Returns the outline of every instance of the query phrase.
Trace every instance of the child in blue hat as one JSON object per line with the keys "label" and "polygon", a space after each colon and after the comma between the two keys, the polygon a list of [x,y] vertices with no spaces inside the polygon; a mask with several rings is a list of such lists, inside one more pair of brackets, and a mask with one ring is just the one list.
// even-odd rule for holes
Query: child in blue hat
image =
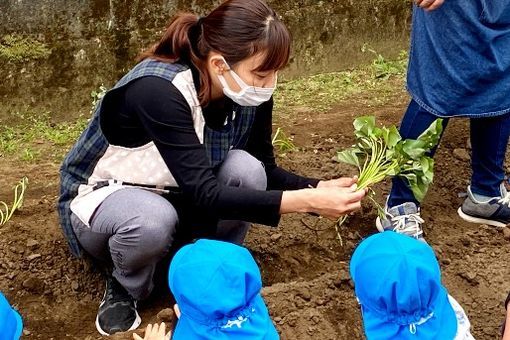
{"label": "child in blue hat", "polygon": [[178,340],[183,339],[189,340],[200,339],[227,339],[274,340],[279,338],[260,293],[262,286],[260,271],[252,256],[246,248],[226,242],[202,239],[192,244],[185,246],[178,251],[171,262],[169,274],[169,284],[181,314],[171,338]]}
{"label": "child in blue hat", "polygon": [[21,316],[11,307],[6,299],[2,293],[0,293],[0,340],[18,340],[21,335],[23,326]]}
{"label": "child in blue hat", "polygon": [[431,247],[425,243],[398,233],[388,231],[366,238],[356,249],[351,259],[350,270],[355,286],[355,292],[361,307],[365,333],[368,339],[414,339],[469,340],[474,339],[470,332],[470,324],[464,311],[457,301],[450,296],[441,282],[441,274],[439,265]]}

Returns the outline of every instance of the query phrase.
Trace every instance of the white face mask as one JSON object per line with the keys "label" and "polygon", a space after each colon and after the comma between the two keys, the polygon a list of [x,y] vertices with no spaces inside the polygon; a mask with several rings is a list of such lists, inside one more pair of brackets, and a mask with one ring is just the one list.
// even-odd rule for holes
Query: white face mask
{"label": "white face mask", "polygon": [[228,67],[233,79],[237,83],[241,90],[239,92],[235,92],[229,88],[228,84],[225,79],[223,75],[218,75],[219,80],[223,88],[224,94],[231,99],[236,103],[242,106],[258,106],[270,99],[274,92],[277,80],[275,80],[275,86],[270,88],[255,87],[247,84],[234,72],[226,62],[223,58],[224,63]]}

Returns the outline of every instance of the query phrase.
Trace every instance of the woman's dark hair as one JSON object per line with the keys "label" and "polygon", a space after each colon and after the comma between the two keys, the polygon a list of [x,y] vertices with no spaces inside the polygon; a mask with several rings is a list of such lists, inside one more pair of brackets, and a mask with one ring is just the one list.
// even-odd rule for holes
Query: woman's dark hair
{"label": "woman's dark hair", "polygon": [[167,28],[160,41],[147,51],[140,55],[139,60],[150,58],[167,62],[190,62],[199,70],[201,82],[198,96],[202,105],[206,105],[210,101],[211,91],[211,80],[204,66],[210,51],[220,53],[231,66],[243,60],[259,53],[264,53],[264,60],[255,71],[262,72],[281,69],[287,65],[290,54],[291,39],[289,31],[273,10],[262,0],[227,0],[205,17],[199,18],[191,13],[181,13],[175,17]]}

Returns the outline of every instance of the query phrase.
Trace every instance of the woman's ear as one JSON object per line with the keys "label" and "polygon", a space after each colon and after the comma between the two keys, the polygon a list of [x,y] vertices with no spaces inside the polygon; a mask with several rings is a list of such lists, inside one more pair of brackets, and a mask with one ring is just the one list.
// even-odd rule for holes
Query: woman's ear
{"label": "woman's ear", "polygon": [[209,55],[208,60],[208,65],[210,69],[214,73],[218,75],[223,75],[224,72],[229,70],[229,68],[224,59],[220,54],[214,52]]}

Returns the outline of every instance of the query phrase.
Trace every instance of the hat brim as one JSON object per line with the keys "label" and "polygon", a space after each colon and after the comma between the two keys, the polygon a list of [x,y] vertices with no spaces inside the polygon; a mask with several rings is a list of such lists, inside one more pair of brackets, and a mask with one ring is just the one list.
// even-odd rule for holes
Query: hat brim
{"label": "hat brim", "polygon": [[227,328],[223,328],[214,323],[208,324],[201,323],[189,317],[183,313],[179,319],[173,334],[172,338],[177,339],[185,339],[189,340],[202,339],[260,339],[275,340],[280,338],[272,322],[265,304],[259,293],[254,299],[252,304],[253,312],[248,316],[248,320],[241,323],[241,328],[234,324]]}
{"label": "hat brim", "polygon": [[23,322],[21,317],[19,313],[13,310],[12,312],[13,312],[16,322],[17,322],[15,334],[13,339],[18,339],[21,337],[23,328]]}
{"label": "hat brim", "polygon": [[405,339],[418,339],[422,340],[445,339],[454,339],[457,332],[457,320],[455,312],[449,302],[447,292],[443,289],[431,318],[420,325],[416,325],[416,333],[412,334],[410,330],[410,325],[400,325],[382,318],[376,313],[367,308],[361,306],[362,312],[364,330],[368,340]]}

